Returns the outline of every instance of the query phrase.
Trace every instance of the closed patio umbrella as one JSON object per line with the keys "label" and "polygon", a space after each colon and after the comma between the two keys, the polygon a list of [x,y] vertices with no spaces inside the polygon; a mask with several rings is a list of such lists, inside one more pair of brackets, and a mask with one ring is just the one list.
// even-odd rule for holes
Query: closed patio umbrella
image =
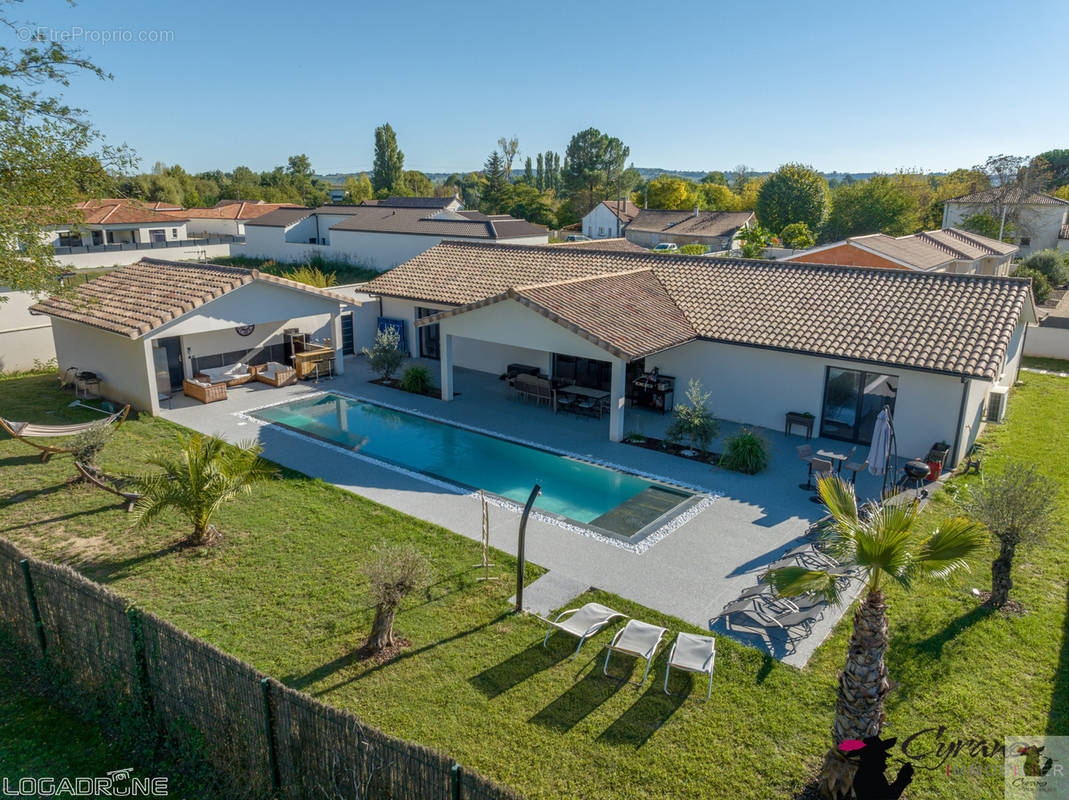
{"label": "closed patio umbrella", "polygon": [[879,414],[875,422],[868,461],[868,471],[875,476],[883,475],[886,470],[891,441],[891,425],[889,409],[886,405]]}

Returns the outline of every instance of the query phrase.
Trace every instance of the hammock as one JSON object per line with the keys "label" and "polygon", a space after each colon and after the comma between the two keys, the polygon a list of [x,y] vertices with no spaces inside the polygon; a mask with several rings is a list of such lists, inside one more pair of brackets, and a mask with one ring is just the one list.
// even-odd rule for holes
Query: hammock
{"label": "hammock", "polygon": [[45,463],[53,454],[72,452],[71,448],[64,448],[51,445],[42,445],[29,440],[35,438],[69,437],[77,435],[100,425],[108,425],[115,422],[117,428],[122,424],[131,408],[127,405],[120,410],[101,420],[75,424],[55,426],[13,421],[0,417],[0,427],[12,437],[42,451],[41,461]]}
{"label": "hammock", "polygon": [[108,476],[76,460],[75,465],[77,469],[86,480],[101,489],[122,498],[126,505],[127,512],[132,512],[136,503],[142,496],[141,494],[127,489],[131,482],[127,479]]}

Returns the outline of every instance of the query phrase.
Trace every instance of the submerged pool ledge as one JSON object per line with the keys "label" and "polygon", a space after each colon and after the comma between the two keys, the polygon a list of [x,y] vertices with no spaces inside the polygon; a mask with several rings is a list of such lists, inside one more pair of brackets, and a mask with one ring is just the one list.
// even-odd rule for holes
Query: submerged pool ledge
{"label": "submerged pool ledge", "polygon": [[[390,469],[460,494],[478,497],[481,489],[494,505],[520,511],[529,489],[537,481],[547,487],[532,513],[535,518],[639,554],[692,518],[721,496],[719,492],[529,441],[344,392],[326,390],[233,413],[237,417],[258,425],[270,425],[276,430],[377,466]],[[515,483],[508,476],[518,473]]]}

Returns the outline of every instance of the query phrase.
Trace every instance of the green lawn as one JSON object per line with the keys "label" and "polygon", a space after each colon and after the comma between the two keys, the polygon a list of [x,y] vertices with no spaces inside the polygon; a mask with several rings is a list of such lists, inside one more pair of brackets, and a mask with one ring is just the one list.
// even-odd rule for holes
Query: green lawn
{"label": "green lawn", "polygon": [[1038,369],[1062,373],[1069,373],[1069,361],[1060,359],[1041,357],[1024,357],[1022,366]]}
{"label": "green lawn", "polygon": [[[700,680],[686,702],[662,695],[663,654],[644,690],[600,679],[599,647],[610,633],[586,645],[577,661],[566,661],[570,642],[552,639],[548,653],[539,647],[546,627],[535,618],[508,616],[511,581],[476,582],[476,543],[290,471],[225,509],[217,522],[227,538],[209,554],[175,550],[172,545],[187,532],[171,517],[144,531],[131,531],[128,516],[104,494],[66,483],[74,468],[66,457],[41,465],[27,446],[0,439],[0,535],[41,556],[70,562],[90,576],[278,678],[402,737],[441,748],[461,762],[534,798],[792,798],[815,772],[826,744],[834,701],[836,670],[842,660],[850,625],[842,623],[803,671],[788,667],[723,637],[719,640],[713,699],[706,705]],[[1065,637],[1069,536],[1069,467],[1063,421],[1069,418],[1069,379],[1023,373],[1004,424],[985,433],[985,470],[1015,456],[1035,460],[1062,487],[1060,523],[1045,545],[1026,545],[1019,550],[1014,595],[1030,609],[1028,615],[1013,619],[979,612],[967,589],[989,583],[987,563],[948,584],[924,584],[909,596],[890,590],[891,677],[901,685],[890,697],[886,732],[901,737],[942,724],[944,740],[994,738],[1023,733],[1069,733],[1069,652]],[[438,578],[429,591],[407,603],[397,618],[398,632],[413,642],[400,658],[383,666],[354,661],[353,654],[372,617],[360,568],[374,542],[413,541],[432,558]],[[0,415],[43,422],[86,418],[90,412],[69,409],[52,376],[0,380]],[[172,446],[174,425],[145,417],[125,424],[105,451],[101,461],[111,472],[134,472],[146,454]],[[910,796],[949,798],[1002,796],[1000,780],[946,776],[945,771],[920,769]],[[618,598],[594,592],[589,597],[677,631],[693,628]],[[927,525],[952,504],[942,495],[924,516]],[[494,558],[506,578],[515,562],[499,552]],[[971,760],[960,754],[951,763],[965,765]]]}
{"label": "green lawn", "polygon": [[[331,261],[320,258],[312,258],[307,263],[327,274],[333,274],[337,285],[365,282],[381,274],[380,270],[347,263],[340,261]],[[212,258],[212,263],[260,270],[271,274],[284,276],[299,264],[278,263],[272,259],[253,258],[245,256]]]}

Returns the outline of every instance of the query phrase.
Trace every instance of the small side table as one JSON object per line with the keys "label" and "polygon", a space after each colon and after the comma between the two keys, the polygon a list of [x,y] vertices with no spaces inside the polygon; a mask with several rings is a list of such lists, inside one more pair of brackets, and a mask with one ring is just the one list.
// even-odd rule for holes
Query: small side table
{"label": "small side table", "polygon": [[806,431],[806,440],[811,439],[813,430],[814,417],[792,412],[787,412],[786,415],[784,434],[788,436],[795,425],[800,425],[804,427]]}

